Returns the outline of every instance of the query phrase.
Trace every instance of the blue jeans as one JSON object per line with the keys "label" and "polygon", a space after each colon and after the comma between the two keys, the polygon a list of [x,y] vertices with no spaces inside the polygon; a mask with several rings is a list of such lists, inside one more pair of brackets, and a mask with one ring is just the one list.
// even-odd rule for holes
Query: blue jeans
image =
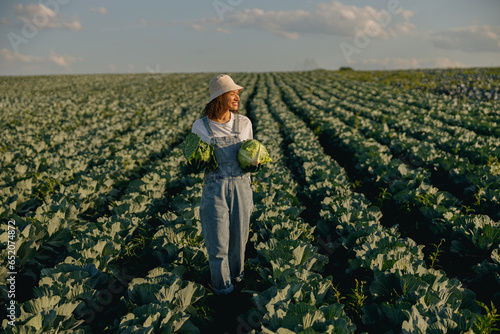
{"label": "blue jeans", "polygon": [[219,167],[213,172],[207,172],[205,176],[200,207],[200,217],[204,239],[208,254],[212,285],[215,293],[220,294],[230,293],[234,288],[231,280],[238,282],[243,278],[245,248],[248,240],[250,219],[253,208],[253,197],[250,174],[242,171],[237,160],[237,152],[242,143],[237,136],[231,137],[212,138],[211,144],[215,149],[215,154]]}
{"label": "blue jeans", "polygon": [[240,176],[205,180],[200,208],[200,216],[202,224],[202,229],[209,258],[212,285],[216,293],[223,294],[231,292],[233,288],[231,280],[240,281],[243,276],[245,247],[248,239],[250,217],[253,206],[252,193],[249,176]]}

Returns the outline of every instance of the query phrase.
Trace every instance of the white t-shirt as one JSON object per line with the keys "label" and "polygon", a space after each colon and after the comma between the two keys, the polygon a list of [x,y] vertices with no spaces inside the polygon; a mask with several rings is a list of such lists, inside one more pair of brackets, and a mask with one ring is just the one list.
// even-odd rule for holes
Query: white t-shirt
{"label": "white t-shirt", "polygon": [[[209,119],[209,123],[215,137],[234,136],[233,127],[234,126],[235,114],[231,111],[231,117],[229,121],[225,123],[220,123],[213,121]],[[240,114],[239,117],[239,128],[240,132],[239,136],[242,141],[249,139],[253,139],[253,135],[252,124],[249,118],[245,116]],[[192,132],[198,134],[204,142],[210,143],[211,139],[205,126],[203,119],[198,119],[193,123],[192,128]]]}

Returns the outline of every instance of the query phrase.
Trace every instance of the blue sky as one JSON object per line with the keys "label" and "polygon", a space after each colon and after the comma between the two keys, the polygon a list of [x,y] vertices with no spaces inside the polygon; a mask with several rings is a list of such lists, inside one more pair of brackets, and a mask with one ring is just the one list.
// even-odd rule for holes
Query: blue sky
{"label": "blue sky", "polygon": [[120,0],[57,0],[23,1],[1,0],[0,5],[0,75],[78,74],[83,73],[132,73],[282,71],[311,69],[315,67],[334,70],[344,65],[362,70],[500,66],[500,1],[496,0],[418,0],[341,0],[337,1],[293,0],[211,0],[205,1],[183,0],[154,0],[142,1]]}

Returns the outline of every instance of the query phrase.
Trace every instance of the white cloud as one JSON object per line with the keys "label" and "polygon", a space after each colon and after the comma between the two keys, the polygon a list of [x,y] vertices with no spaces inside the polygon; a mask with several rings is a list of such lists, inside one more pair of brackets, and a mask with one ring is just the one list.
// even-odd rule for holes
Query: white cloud
{"label": "white cloud", "polygon": [[4,17],[3,16],[0,20],[0,23],[3,25],[14,25],[14,23],[13,22],[9,20]]}
{"label": "white cloud", "polygon": [[40,62],[44,60],[43,59],[39,57],[35,56],[25,55],[18,53],[11,52],[10,50],[6,48],[2,48],[1,50],[0,48],[0,58],[9,61],[20,61],[26,63]]}
{"label": "white cloud", "polygon": [[483,26],[476,25],[472,26],[453,28],[441,32],[431,33],[428,37],[435,47],[447,49],[457,49],[466,52],[496,52],[500,51],[500,26],[481,25]]}
{"label": "white cloud", "polygon": [[364,69],[385,69],[389,70],[394,69],[408,69],[431,68],[449,68],[466,67],[466,65],[459,61],[454,61],[447,58],[418,59],[414,57],[410,58],[389,57],[382,59],[376,59],[374,58],[357,61],[352,62],[351,65],[358,65]]}
{"label": "white cloud", "polygon": [[53,63],[59,65],[59,66],[67,68],[72,64],[83,61],[83,57],[75,57],[67,55],[64,55],[58,54],[52,50],[50,50],[50,55],[49,60]]}
{"label": "white cloud", "polygon": [[41,66],[39,65],[27,65],[22,67],[23,71],[28,72],[34,71],[41,68]]}
{"label": "white cloud", "polygon": [[114,64],[110,63],[108,66],[109,69],[114,72],[115,70],[116,72],[116,66]]}
{"label": "white cloud", "polygon": [[465,67],[467,66],[463,63],[459,61],[453,61],[448,58],[436,58],[434,61],[435,64],[440,68],[450,68]]}
{"label": "white cloud", "polygon": [[108,13],[107,9],[104,7],[95,8],[97,7],[91,7],[90,9],[91,11],[99,13],[104,15]]}
{"label": "white cloud", "polygon": [[411,22],[407,21],[403,22],[401,22],[394,25],[394,27],[390,27],[388,28],[390,33],[393,37],[397,37],[399,35],[418,37],[422,36],[422,33],[418,31],[417,27]]}
{"label": "white cloud", "polygon": [[230,32],[229,30],[218,27],[218,28],[215,29],[217,32],[227,34]]}
{"label": "white cloud", "polygon": [[0,49],[0,66],[4,67],[11,66],[17,63],[19,67],[22,63],[24,65],[22,68],[27,71],[36,69],[51,63],[58,65],[66,70],[71,70],[70,66],[83,61],[83,57],[74,57],[72,56],[59,54],[52,50],[50,50],[50,55],[47,57],[42,57],[29,55],[25,55],[20,53],[15,53],[6,48],[2,48],[4,49]]}
{"label": "white cloud", "polygon": [[193,23],[192,25],[191,23],[191,27],[196,30],[201,31],[206,31],[207,29],[206,27],[200,24]]}
{"label": "white cloud", "polygon": [[[296,39],[306,34],[321,34],[345,37],[354,37],[359,31],[368,30],[375,35],[385,38],[389,37],[388,27],[409,21],[414,12],[400,8],[391,15],[390,10],[379,11],[369,6],[360,7],[343,4],[337,0],[330,3],[320,3],[311,11],[298,10],[280,11],[266,11],[259,9],[246,9],[242,11],[236,11],[222,17],[216,17],[198,20],[173,22],[173,24],[184,24],[202,32],[212,26],[223,30],[222,26],[227,27],[256,29],[289,39]],[[411,23],[402,27],[408,32],[415,27]],[[392,34],[398,34],[397,30],[393,30]]]}
{"label": "white cloud", "polygon": [[352,64],[359,64],[373,68],[373,67],[380,68],[389,68],[393,69],[404,68],[417,68],[419,65],[419,61],[415,58],[394,58],[396,57],[390,58],[381,59],[374,59],[376,58],[367,59],[360,61],[356,61]]}
{"label": "white cloud", "polygon": [[13,5],[18,20],[22,21],[25,24],[33,25],[35,27],[39,30],[52,28],[53,29],[58,29],[81,30],[82,26],[77,16],[72,19],[66,18],[64,14],[53,10],[40,3],[41,4],[35,4],[23,5],[21,4]]}
{"label": "white cloud", "polygon": [[148,21],[142,18],[139,22],[144,25],[147,26],[160,27],[172,25],[173,23],[166,22],[162,21]]}

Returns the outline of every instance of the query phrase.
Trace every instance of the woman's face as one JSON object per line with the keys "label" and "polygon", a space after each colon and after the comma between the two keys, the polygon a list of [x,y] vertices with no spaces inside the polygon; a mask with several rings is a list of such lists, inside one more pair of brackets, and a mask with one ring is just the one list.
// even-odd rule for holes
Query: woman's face
{"label": "woman's face", "polygon": [[239,94],[238,90],[234,90],[223,94],[223,105],[224,109],[233,110],[238,110],[239,102]]}

